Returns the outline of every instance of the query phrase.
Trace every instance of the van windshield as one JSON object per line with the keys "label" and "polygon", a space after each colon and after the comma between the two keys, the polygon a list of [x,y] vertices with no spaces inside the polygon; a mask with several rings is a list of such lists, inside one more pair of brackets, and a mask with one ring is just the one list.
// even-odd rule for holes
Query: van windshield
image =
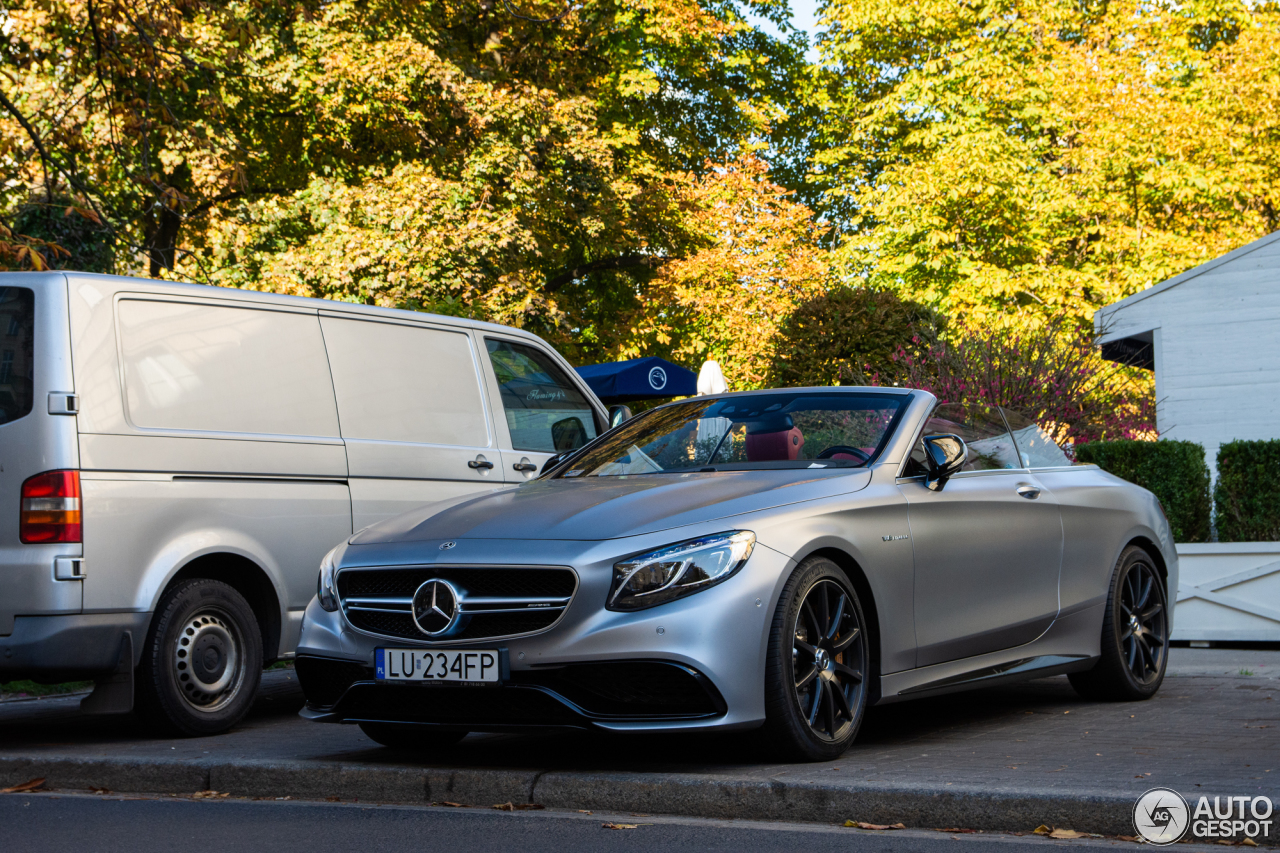
{"label": "van windshield", "polygon": [[769,392],[718,399],[696,399],[652,409],[627,423],[576,458],[556,477],[571,478],[688,472],[790,468],[856,468],[871,464],[884,446],[908,398],[903,395],[842,392]]}
{"label": "van windshield", "polygon": [[33,406],[34,346],[34,292],[28,288],[0,287],[0,425],[16,420],[30,413]]}

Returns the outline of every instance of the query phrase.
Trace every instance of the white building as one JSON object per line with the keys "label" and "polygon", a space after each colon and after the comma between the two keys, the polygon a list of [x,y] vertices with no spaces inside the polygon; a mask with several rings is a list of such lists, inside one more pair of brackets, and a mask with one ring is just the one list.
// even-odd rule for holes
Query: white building
{"label": "white building", "polygon": [[[1216,458],[1220,445],[1231,440],[1280,439],[1280,230],[1128,298],[1102,308],[1094,315],[1104,358],[1155,370],[1158,430],[1162,438],[1188,440],[1204,445],[1211,474],[1216,478]],[[1280,543],[1206,543],[1178,545],[1181,573],[1173,639],[1191,640],[1280,641]]]}
{"label": "white building", "polygon": [[1194,441],[1203,445],[1211,472],[1216,476],[1216,458],[1219,446],[1226,441],[1280,438],[1280,230],[1100,310],[1094,315],[1104,358],[1155,370],[1158,429],[1162,438]]}

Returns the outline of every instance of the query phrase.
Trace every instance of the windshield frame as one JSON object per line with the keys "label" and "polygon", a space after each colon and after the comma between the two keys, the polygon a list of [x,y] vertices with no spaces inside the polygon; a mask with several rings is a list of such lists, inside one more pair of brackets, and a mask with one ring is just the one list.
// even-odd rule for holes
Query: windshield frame
{"label": "windshield frame", "polygon": [[[649,409],[599,435],[582,447],[574,450],[536,479],[593,481],[602,477],[620,477],[666,475],[686,475],[692,473],[735,473],[771,470],[813,471],[818,470],[853,472],[866,470],[878,463],[885,450],[901,427],[904,418],[911,405],[912,395],[896,389],[864,388],[781,388],[706,397],[686,398]],[[728,463],[656,471],[606,475],[585,474],[578,476],[564,476],[573,470],[573,462],[623,431],[630,430],[670,408],[700,402],[712,404],[729,400],[747,400],[754,396],[768,396],[789,393],[799,396],[836,398],[844,396],[873,397],[896,403],[897,407],[887,424],[874,451],[865,462],[849,464],[844,460],[825,459],[822,466],[815,466],[816,458],[782,462]]]}

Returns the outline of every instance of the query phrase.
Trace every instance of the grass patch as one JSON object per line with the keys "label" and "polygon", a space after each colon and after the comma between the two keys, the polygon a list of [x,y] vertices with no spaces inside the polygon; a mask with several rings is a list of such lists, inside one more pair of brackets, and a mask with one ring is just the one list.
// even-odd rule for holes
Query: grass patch
{"label": "grass patch", "polygon": [[28,680],[21,680],[4,683],[0,683],[0,694],[10,698],[15,698],[23,696],[47,696],[67,694],[87,690],[93,687],[94,681],[80,681],[57,684],[41,684]]}

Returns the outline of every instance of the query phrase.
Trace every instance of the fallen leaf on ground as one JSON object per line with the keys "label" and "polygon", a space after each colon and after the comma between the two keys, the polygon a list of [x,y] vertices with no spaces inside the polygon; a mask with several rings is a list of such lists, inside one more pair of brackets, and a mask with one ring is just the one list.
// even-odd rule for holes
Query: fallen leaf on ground
{"label": "fallen leaf on ground", "polygon": [[858,828],[866,830],[883,830],[906,829],[904,823],[898,823],[890,825],[884,825],[848,820],[842,825],[845,827]]}
{"label": "fallen leaf on ground", "polygon": [[593,814],[593,812],[589,810],[578,810],[578,813],[585,814],[589,814],[587,815]]}
{"label": "fallen leaf on ground", "polygon": [[111,790],[104,787],[100,788],[101,787],[90,786],[90,791],[96,794],[101,794],[103,795],[111,793]]}
{"label": "fallen leaf on ground", "polygon": [[192,796],[193,799],[202,799],[225,798],[230,797],[229,793],[222,792],[218,792],[214,790],[203,791],[195,792]]}
{"label": "fallen leaf on ground", "polygon": [[325,797],[326,802],[340,802],[342,798],[335,796]]}
{"label": "fallen leaf on ground", "polygon": [[506,811],[527,810],[541,810],[546,807],[541,804],[526,803],[516,804],[510,801],[502,804],[496,804],[491,807],[493,809]]}
{"label": "fallen leaf on ground", "polygon": [[43,788],[47,778],[40,777],[11,787],[0,789],[0,793],[17,793],[34,791]]}
{"label": "fallen leaf on ground", "polygon": [[1053,830],[1049,826],[1045,825],[1040,825],[1033,830],[1033,833],[1039,835],[1049,835]]}
{"label": "fallen leaf on ground", "polygon": [[1054,829],[1048,836],[1049,838],[1060,839],[1074,839],[1088,836],[1090,834],[1067,829]]}
{"label": "fallen leaf on ground", "polygon": [[1244,838],[1241,843],[1243,846],[1258,847],[1257,843],[1250,838]]}
{"label": "fallen leaf on ground", "polygon": [[602,824],[602,828],[613,830],[625,830],[638,828],[638,824],[623,824],[607,822]]}
{"label": "fallen leaf on ground", "polygon": [[464,804],[448,801],[443,801],[434,803],[432,804],[438,806],[453,807],[465,807]]}

